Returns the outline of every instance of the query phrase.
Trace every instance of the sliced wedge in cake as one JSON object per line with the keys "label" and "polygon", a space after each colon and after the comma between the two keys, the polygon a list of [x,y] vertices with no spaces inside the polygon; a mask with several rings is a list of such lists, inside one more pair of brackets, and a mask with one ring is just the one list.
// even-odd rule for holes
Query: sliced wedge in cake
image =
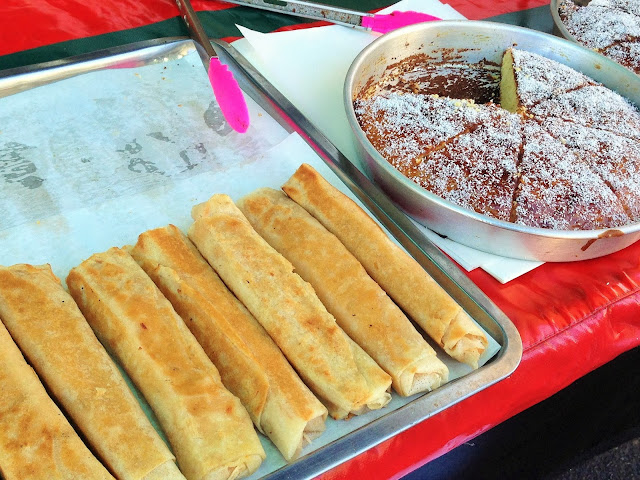
{"label": "sliced wedge in cake", "polygon": [[625,209],[632,221],[640,221],[640,144],[635,140],[620,136],[608,131],[587,127],[558,119],[549,118],[541,123],[545,129],[569,148],[595,172],[599,175],[613,191]]}
{"label": "sliced wedge in cake", "polygon": [[574,90],[587,85],[596,85],[593,80],[567,66],[537,54],[521,50],[510,48],[505,51],[502,63],[502,76],[500,86],[501,106],[509,111],[523,113],[540,102],[548,99],[555,95]]}
{"label": "sliced wedge in cake", "polygon": [[558,95],[542,102],[530,109],[531,113],[541,120],[552,117],[574,122],[584,126],[591,126],[631,138],[640,140],[640,114],[636,108],[621,96],[603,86],[585,86],[585,87]]}
{"label": "sliced wedge in cake", "polygon": [[517,174],[516,170],[521,143],[521,121],[519,116],[496,108],[492,119],[476,128],[453,139],[440,148],[425,156],[416,168],[417,175],[412,179],[428,190],[459,206],[506,221],[510,220],[513,195],[517,181]]}
{"label": "sliced wedge in cake", "polygon": [[378,96],[371,99],[359,100],[355,102],[355,111],[361,126],[371,143],[383,157],[402,172],[410,170],[416,158],[426,153],[483,121],[487,116],[484,105],[476,105],[473,101],[428,95],[405,93],[392,93]]}

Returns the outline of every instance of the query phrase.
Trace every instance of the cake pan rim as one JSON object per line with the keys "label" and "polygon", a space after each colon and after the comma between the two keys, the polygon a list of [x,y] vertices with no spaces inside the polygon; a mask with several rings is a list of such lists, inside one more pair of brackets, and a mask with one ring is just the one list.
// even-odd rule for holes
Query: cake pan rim
{"label": "cake pan rim", "polygon": [[551,15],[555,26],[561,34],[564,39],[568,40],[577,44],[582,45],[567,29],[561,19],[559,15],[559,0],[551,0],[550,5]]}

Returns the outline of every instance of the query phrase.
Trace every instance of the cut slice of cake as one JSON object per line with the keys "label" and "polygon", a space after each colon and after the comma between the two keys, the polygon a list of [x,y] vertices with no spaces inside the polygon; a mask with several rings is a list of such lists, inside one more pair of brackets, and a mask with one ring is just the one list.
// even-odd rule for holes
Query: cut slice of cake
{"label": "cut slice of cake", "polygon": [[542,126],[552,135],[568,147],[594,171],[598,174],[613,191],[625,209],[631,220],[635,222],[640,221],[640,144],[635,140],[620,136],[608,131],[587,127],[558,119],[549,118],[542,122]]}
{"label": "cut slice of cake", "polygon": [[555,96],[536,105],[530,109],[531,114],[542,120],[549,117],[553,117],[577,123],[586,126],[591,126],[616,133],[634,139],[640,139],[640,113],[634,106],[621,96],[603,86],[588,86]]}
{"label": "cut slice of cake", "polygon": [[463,100],[437,96],[407,93],[385,93],[369,99],[358,100],[354,103],[355,113],[364,132],[376,150],[395,167],[403,172],[410,170],[418,157],[423,155],[454,137],[468,130],[488,117],[486,106],[476,104],[470,100]]}
{"label": "cut slice of cake", "polygon": [[521,143],[521,120],[518,115],[508,113],[501,109],[495,108],[491,113],[491,119],[469,132],[459,135],[441,147],[422,158],[420,163],[416,166],[412,180],[433,193],[461,207],[505,221],[510,221],[513,196],[517,182],[517,165]]}
{"label": "cut slice of cake", "polygon": [[521,175],[515,198],[515,223],[528,226],[562,230],[586,230],[616,227],[629,223],[629,219],[622,205],[612,191],[599,176],[592,171],[587,164],[560,141],[553,137],[535,121],[526,121],[523,130],[524,134],[523,153],[519,168]]}
{"label": "cut slice of cake", "polygon": [[[398,84],[387,82],[370,96],[361,97],[353,104],[361,127],[377,151],[403,175],[428,191],[458,206],[490,217],[533,227],[562,230],[615,228],[640,219],[640,111],[626,99],[583,74],[561,63],[530,52],[511,47],[504,54],[501,68],[500,105],[420,93],[423,83],[415,75],[397,92]],[[463,85],[459,73],[452,75],[450,64],[443,65],[440,72],[435,65],[426,76],[444,89],[442,94],[449,95],[448,87]],[[469,86],[478,79],[469,77]]]}
{"label": "cut slice of cake", "polygon": [[506,50],[502,61],[500,89],[500,105],[511,112],[527,113],[525,112],[540,102],[550,98],[555,95],[574,90],[587,85],[596,85],[593,80],[579,72],[567,66],[537,54],[513,48]]}

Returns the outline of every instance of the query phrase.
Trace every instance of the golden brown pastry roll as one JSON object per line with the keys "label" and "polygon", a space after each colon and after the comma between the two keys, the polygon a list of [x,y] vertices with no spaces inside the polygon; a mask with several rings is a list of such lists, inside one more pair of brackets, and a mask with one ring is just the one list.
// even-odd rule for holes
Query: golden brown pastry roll
{"label": "golden brown pastry roll", "polygon": [[334,187],[309,165],[303,163],[282,188],[289,197],[304,208],[337,237],[361,263],[369,274],[412,319],[453,358],[477,368],[479,358],[489,344],[485,334],[466,313],[428,274],[415,260],[390,239],[373,219],[349,198]]}
{"label": "golden brown pastry roll", "polygon": [[293,266],[261,238],[227,195],[214,195],[210,200],[193,208],[192,215],[195,221],[189,231],[189,237],[227,285],[267,331],[305,382],[325,404],[334,418],[343,418],[351,414],[359,414],[368,409],[381,408],[389,402],[391,378],[354,342],[340,328],[319,300],[312,287],[293,272]]}
{"label": "golden brown pastry roll", "polygon": [[448,379],[448,369],[400,309],[367,273],[360,263],[344,246],[340,241],[305,210],[286,196],[283,192],[264,187],[240,199],[238,206],[258,233],[273,247],[292,263],[297,274],[311,284],[319,298],[343,330],[375,360],[392,378],[394,388],[402,397],[437,388]]}
{"label": "golden brown pastry roll", "polygon": [[182,473],[190,480],[204,480],[236,478],[248,475],[257,469],[265,455],[247,412],[238,400],[222,384],[217,370],[177,313],[151,280],[127,252],[118,248],[111,248],[107,252],[95,254],[70,271],[67,282],[71,294],[100,340],[117,358],[146,399],[157,417],[172,446]]}
{"label": "golden brown pastry roll", "polygon": [[0,323],[0,472],[5,480],[100,480],[114,479],[104,466],[95,458],[76,433],[62,413],[48,395],[44,387],[33,370],[27,363],[6,329]]}
{"label": "golden brown pastry roll", "polygon": [[9,267],[0,267],[0,318],[28,360],[52,394],[71,418],[104,463],[117,478],[123,480],[139,480],[148,478],[157,469],[162,471],[167,479],[184,479],[174,462],[174,457],[151,424],[114,363],[96,337],[72,298],[65,290],[49,265],[36,266],[22,264]]}
{"label": "golden brown pastry roll", "polygon": [[258,429],[270,438],[288,462],[298,457],[304,444],[324,432],[327,410],[304,384],[265,330],[229,290],[187,237],[174,225],[143,232],[130,253],[174,306],[219,371],[224,385],[241,400]]}

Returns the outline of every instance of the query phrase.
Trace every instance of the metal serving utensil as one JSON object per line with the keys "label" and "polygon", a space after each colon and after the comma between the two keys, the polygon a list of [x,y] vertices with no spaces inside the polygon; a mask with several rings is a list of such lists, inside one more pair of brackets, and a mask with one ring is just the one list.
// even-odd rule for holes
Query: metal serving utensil
{"label": "metal serving utensil", "polygon": [[388,15],[380,14],[373,14],[349,9],[339,8],[317,3],[300,0],[223,0],[230,3],[307,18],[325,21],[362,30],[385,33],[407,25],[430,21],[441,19],[428,14],[412,11],[395,11]]}
{"label": "metal serving utensil", "polygon": [[249,126],[249,115],[244,95],[232,73],[228,70],[226,65],[221,63],[216,52],[204,30],[189,0],[176,0],[177,5],[205,67],[217,101],[224,117],[232,128],[241,133],[245,133]]}

